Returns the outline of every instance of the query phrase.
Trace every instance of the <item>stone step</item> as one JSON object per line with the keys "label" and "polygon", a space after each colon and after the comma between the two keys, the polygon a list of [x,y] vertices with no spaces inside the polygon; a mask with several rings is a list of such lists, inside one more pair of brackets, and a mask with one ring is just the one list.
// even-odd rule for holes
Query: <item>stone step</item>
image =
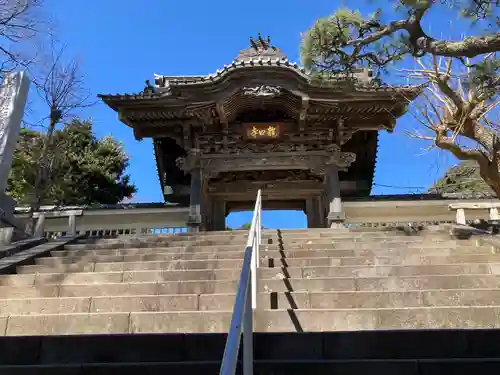
{"label": "stone step", "polygon": [[[186,263],[158,262],[147,262],[71,264],[62,265],[55,267],[40,265],[18,266],[18,274],[34,274],[40,276],[46,275],[48,279],[56,274],[66,277],[83,273],[90,275],[94,274],[123,273],[123,281],[189,280],[234,279],[239,278],[241,268],[195,269],[180,269],[175,267]],[[335,277],[350,277],[399,276],[453,274],[495,274],[500,273],[500,263],[462,263],[458,264],[422,265],[382,265],[368,266],[364,265],[354,266],[328,266],[306,267],[276,267],[272,268],[262,267],[258,269],[259,277],[266,278],[284,278],[289,277],[300,278]]]}
{"label": "stone step", "polygon": [[[327,277],[310,279],[294,278],[279,280],[271,279],[263,280],[259,280],[258,287],[260,291],[275,292],[306,291],[321,291],[325,292],[330,291],[399,291],[433,289],[449,289],[500,288],[500,275],[485,275],[481,274],[473,275],[444,275],[406,276],[408,277],[362,277],[358,278],[350,277]],[[187,283],[182,286],[182,290],[186,293],[193,287],[197,286],[194,281],[192,284]],[[223,286],[216,286],[214,290],[221,290]]]}
{"label": "stone step", "polygon": [[[69,245],[71,248],[78,249],[107,248],[149,247],[208,246],[218,246],[223,245],[244,246],[247,241],[244,237],[235,239],[228,238],[224,240],[194,240],[176,239],[178,240],[157,239],[153,241],[132,240],[128,241],[81,241],[75,244]],[[449,241],[457,241],[453,239],[440,237],[397,236],[387,236],[374,238],[366,237],[325,238],[323,237],[309,237],[289,238],[281,239],[268,237],[262,239],[262,244],[277,244],[281,243],[289,245],[295,244],[299,245],[311,243],[325,244],[336,243],[348,243],[352,242],[361,243],[384,242],[421,243],[431,243]]]}
{"label": "stone step", "polygon": [[[116,238],[87,239],[83,239],[78,242],[82,243],[124,243],[134,241],[150,242],[181,241],[203,241],[207,240],[212,241],[226,241],[231,239],[238,240],[242,240],[248,238],[248,231],[232,231],[230,232],[202,232],[198,234],[194,233],[185,233],[173,235],[147,235],[125,236],[120,236]],[[368,237],[372,238],[395,237],[407,237],[408,235],[401,231],[378,231],[364,232],[338,231],[330,229],[321,229],[313,231],[309,230],[299,232],[271,230],[265,230],[262,235],[263,240],[270,238],[274,239],[283,238],[281,239],[308,238],[337,238],[341,239],[348,238],[361,238]],[[443,234],[439,233],[426,232],[411,237],[421,237],[436,238],[443,237]]]}
{"label": "stone step", "polygon": [[[217,236],[207,236],[202,238],[178,237],[165,237],[157,236],[149,239],[145,238],[86,240],[81,240],[72,246],[74,247],[87,248],[91,247],[95,248],[126,247],[134,246],[141,247],[168,246],[207,245],[205,246],[218,245],[244,245],[247,241],[247,237]],[[305,243],[311,241],[319,243],[325,243],[353,241],[358,242],[369,242],[375,239],[382,241],[409,241],[414,242],[431,241],[441,241],[450,239],[439,236],[408,236],[399,234],[372,237],[355,235],[337,237],[329,235],[325,236],[308,235],[296,236],[263,236],[262,243]]]}
{"label": "stone step", "polygon": [[[331,249],[327,250],[301,249],[288,249],[280,250],[276,248],[262,248],[260,252],[261,256],[275,257],[279,255],[291,258],[342,257],[366,257],[385,256],[389,257],[421,255],[424,256],[453,256],[483,254],[493,254],[498,253],[489,246],[459,246],[455,247],[431,247],[423,248],[419,247],[403,248],[399,247],[378,249]],[[58,258],[68,257],[76,261],[83,259],[92,259],[93,257],[110,256],[133,256],[146,257],[159,255],[168,257],[172,260],[181,259],[191,260],[210,259],[242,259],[245,250],[240,249],[229,251],[218,251],[217,247],[208,252],[203,249],[170,248],[142,248],[136,249],[132,248],[129,249],[75,250],[68,250],[52,251],[51,256]]]}
{"label": "stone step", "polygon": [[496,253],[486,246],[481,247],[469,246],[458,246],[454,248],[450,247],[433,247],[423,248],[419,247],[403,248],[367,249],[338,249],[316,250],[284,250],[280,251],[272,250],[260,250],[260,256],[274,257],[278,254],[282,257],[288,258],[319,257],[395,257],[418,256],[456,256],[482,254],[488,253],[492,255]]}
{"label": "stone step", "polygon": [[[290,274],[290,277],[294,277],[290,271],[291,270],[297,274],[296,269],[302,269],[302,278],[331,277],[368,277],[385,276],[383,277],[400,276],[430,275],[449,274],[447,275],[458,274],[483,274],[496,273],[497,268],[486,264],[464,263],[460,264],[424,265],[393,265],[387,266],[383,265],[369,266],[343,266],[305,267],[297,268],[293,267],[281,268],[276,269],[285,275]],[[259,272],[264,272],[264,277],[272,273],[260,267]]]}
{"label": "stone step", "polygon": [[355,266],[362,265],[367,266],[388,265],[431,265],[450,264],[473,263],[496,263],[500,262],[500,254],[473,254],[471,255],[439,256],[411,255],[403,255],[391,257],[385,256],[349,257],[317,257],[289,258],[265,256],[261,261],[261,266],[270,267],[305,267],[330,266]]}
{"label": "stone step", "polygon": [[368,232],[337,232],[332,231],[328,232],[312,232],[292,233],[278,232],[277,234],[263,235],[263,238],[276,238],[283,239],[310,238],[339,239],[337,240],[356,239],[360,240],[373,239],[406,238],[423,239],[449,239],[451,235],[447,232],[434,232],[428,231],[413,233],[407,233],[403,231],[390,231]]}
{"label": "stone step", "polygon": [[[285,360],[294,359],[312,365],[309,361],[341,360],[342,361],[375,359],[375,363],[385,359],[401,361],[410,359],[420,361],[414,365],[420,370],[425,360],[446,358],[455,361],[458,357],[483,361],[487,358],[499,358],[498,330],[416,330],[368,331],[354,332],[254,333],[254,357],[256,361]],[[132,335],[104,335],[25,337],[1,337],[3,349],[0,353],[0,365],[35,365],[64,364],[64,375],[68,364],[92,364],[87,366],[112,362],[116,365],[132,362],[150,363],[187,361],[197,363],[213,359],[220,367],[220,356],[224,350],[226,338],[224,334],[202,334]],[[269,371],[262,374],[295,374],[299,375],[310,372],[314,374],[309,367],[301,367],[299,371],[289,370],[278,372]],[[378,373],[369,368],[362,371],[331,371],[324,374],[365,374]],[[419,371],[396,371],[381,371],[382,374],[393,374],[424,375]],[[207,372],[187,373],[180,371],[172,374],[194,375]],[[456,374],[456,371],[438,372],[424,374]],[[117,372],[117,374],[138,374],[129,368],[127,372]],[[166,373],[152,371],[144,374],[161,374]],[[59,374],[62,372],[45,372],[49,375]],[[20,372],[24,374],[40,374],[37,372]],[[460,374],[469,374],[474,372],[461,371]],[[216,367],[214,374],[218,374],[219,367]],[[112,374],[109,372],[100,372],[97,374]],[[490,374],[486,371],[478,373]],[[89,374],[96,375],[95,371]]]}
{"label": "stone step", "polygon": [[425,230],[416,232],[416,231],[411,232],[405,229],[387,228],[384,230],[377,229],[373,230],[366,230],[369,228],[365,228],[362,230],[341,230],[325,228],[304,228],[300,231],[288,230],[269,230],[271,231],[264,230],[263,236],[270,235],[278,235],[279,237],[290,236],[315,236],[328,237],[332,236],[343,237],[349,236],[354,237],[372,237],[395,236],[402,236],[423,237],[427,236],[432,237],[444,236],[449,235],[449,230]]}
{"label": "stone step", "polygon": [[[500,328],[500,307],[496,306],[475,307],[441,307],[370,309],[257,310],[254,314],[254,330],[258,332],[347,331],[428,328]],[[52,335],[126,333],[207,332],[228,332],[232,311],[190,311],[188,312],[143,312],[121,313],[85,313],[34,315],[12,315],[0,317],[0,332],[5,332],[5,336]]]}
{"label": "stone step", "polygon": [[[439,290],[376,292],[308,292],[262,293],[258,295],[257,303],[258,309],[324,309],[395,308],[471,306],[500,306],[500,289]],[[232,311],[235,300],[235,294],[179,294],[173,295],[98,296],[80,297],[0,299],[0,310],[2,315],[64,314],[83,313],[155,312],[188,311]]]}
{"label": "stone step", "polygon": [[[101,238],[83,238],[78,241],[80,243],[97,243],[101,244],[106,243],[118,243],[141,242],[164,242],[187,241],[219,240],[237,239],[241,240],[246,239],[248,235],[248,231],[235,232],[225,232],[221,233],[211,232],[189,233],[179,233],[174,235],[170,234],[160,234],[154,235],[150,234],[146,235],[124,235],[115,237]],[[270,232],[270,236],[277,236],[277,231],[273,232]]]}
{"label": "stone step", "polygon": [[157,240],[148,242],[144,241],[131,241],[123,242],[125,241],[107,242],[92,242],[88,243],[82,242],[68,245],[68,249],[78,250],[99,249],[111,249],[134,248],[145,248],[168,247],[185,247],[189,246],[193,247],[208,246],[215,246],[244,247],[246,243],[246,240],[238,240],[237,242],[225,241],[193,241],[181,240],[173,241],[167,240],[161,241]]}
{"label": "stone step", "polygon": [[[337,238],[325,237],[303,237],[285,238],[281,238],[278,242],[286,244],[296,243],[298,244],[302,243],[315,242],[321,243],[354,242],[369,243],[374,241],[381,242],[430,242],[439,242],[453,240],[453,241],[457,240],[449,236],[445,237],[439,236],[440,237],[422,236],[410,236],[400,235],[398,236],[369,237],[341,237]],[[266,242],[264,238],[261,243],[274,242],[274,238],[269,238]]]}
{"label": "stone step", "polygon": [[[344,228],[340,229],[334,228],[299,228],[297,229],[268,229],[263,231],[264,235],[271,233],[278,233],[281,235],[312,235],[335,234],[340,236],[345,235],[374,235],[374,236],[386,234],[390,235],[395,234],[402,234],[403,232],[399,230],[392,228],[350,228],[352,229]],[[425,233],[432,233],[434,232],[427,231]]]}
{"label": "stone step", "polygon": [[[453,248],[459,246],[466,246],[473,247],[477,245],[469,241],[445,241],[428,243],[408,241],[386,242],[355,242],[333,243],[312,243],[294,244],[283,246],[276,244],[263,244],[260,249],[277,250],[283,249],[292,250],[299,250],[352,249],[377,249],[408,248]],[[84,245],[72,245],[65,245],[65,251],[80,254],[83,252],[92,251],[119,250],[150,251],[160,249],[171,252],[183,252],[187,251],[194,252],[211,252],[234,251],[243,251],[246,246],[238,245],[233,245],[171,246],[141,247],[132,246],[126,247],[105,247],[97,248]]]}
{"label": "stone step", "polygon": [[[397,375],[401,374],[410,375],[425,375],[448,374],[462,375],[475,373],[482,374],[492,374],[500,372],[500,360],[496,358],[466,358],[462,357],[441,359],[383,359],[339,360],[316,360],[302,359],[299,354],[295,359],[254,361],[253,374],[258,375],[301,375],[305,373],[320,375],[345,374],[376,374]],[[55,375],[59,374],[70,375],[109,375],[148,374],[218,375],[220,370],[220,360],[201,361],[167,362],[163,360],[147,362],[139,360],[135,362],[106,363],[102,362],[77,364],[19,365],[0,365],[0,373],[8,375],[24,375],[28,374],[45,375]]]}
{"label": "stone step", "polygon": [[[95,274],[76,274],[65,278],[55,279],[48,279],[41,277],[47,275],[37,275],[1,276],[0,298],[49,297],[68,297],[91,296],[179,294],[236,293],[238,280],[213,280],[167,281],[160,280],[148,281],[122,281],[123,275],[119,273]],[[479,275],[437,275],[398,277],[365,277],[361,278],[347,277],[337,277],[306,279],[301,278],[279,279],[266,279],[258,280],[258,288],[260,292],[283,292],[302,291],[319,292],[342,291],[395,291],[418,290],[459,289],[493,289],[500,288],[500,275]]]}
{"label": "stone step", "polygon": [[[324,266],[328,265],[335,266],[370,265],[409,265],[471,263],[479,263],[500,262],[500,254],[494,254],[488,253],[445,256],[405,255],[392,257],[384,256],[350,257],[300,257],[296,258],[286,257],[279,253],[273,255],[267,252],[261,258],[261,267],[283,267]],[[204,258],[199,256],[201,254],[182,254],[174,255],[166,253],[128,255],[95,255],[76,257],[44,257],[35,259],[36,264],[53,267],[63,265],[81,263],[150,262],[179,262],[181,268],[191,269],[196,268],[236,268],[241,266],[244,252],[236,252],[233,257],[227,259],[221,254],[216,257],[213,253],[202,254]],[[194,255],[198,255],[197,259],[192,259]]]}
{"label": "stone step", "polygon": [[182,256],[180,259],[163,261],[152,261],[110,262],[97,262],[94,260],[84,258],[77,263],[71,263],[57,262],[57,258],[44,258],[47,260],[51,260],[51,262],[43,261],[36,265],[25,266],[21,269],[22,273],[51,272],[58,269],[67,267],[81,271],[88,272],[113,272],[131,270],[177,270],[192,269],[203,270],[226,269],[231,269],[236,268],[241,269],[243,261],[242,259],[223,259],[201,260],[183,260]]}
{"label": "stone step", "polygon": [[[104,245],[123,245],[135,243],[153,244],[160,243],[209,242],[225,243],[229,242],[240,243],[246,242],[248,235],[247,233],[238,235],[216,235],[208,234],[201,236],[186,236],[182,235],[168,236],[157,235],[145,236],[124,236],[116,238],[107,238],[95,239],[91,238],[78,240],[78,244],[87,245],[93,244],[97,246]],[[262,235],[262,242],[273,241],[283,241],[330,240],[337,240],[341,241],[351,239],[361,241],[371,239],[400,239],[404,238],[419,239],[429,239],[427,240],[447,238],[450,236],[436,235],[425,235],[409,236],[401,232],[389,232],[363,233],[337,233],[332,231],[328,232],[285,234],[279,234],[275,231]]]}
{"label": "stone step", "polygon": [[[468,241],[460,241],[455,240],[441,241],[427,241],[399,240],[397,241],[371,241],[361,242],[353,241],[322,243],[310,241],[310,243],[301,243],[285,244],[278,248],[291,249],[319,249],[317,250],[326,249],[373,249],[396,248],[405,247],[410,248],[414,247],[427,248],[454,247],[459,246],[475,246],[475,244]],[[274,245],[262,245],[263,248],[269,247],[274,248],[279,247]]]}

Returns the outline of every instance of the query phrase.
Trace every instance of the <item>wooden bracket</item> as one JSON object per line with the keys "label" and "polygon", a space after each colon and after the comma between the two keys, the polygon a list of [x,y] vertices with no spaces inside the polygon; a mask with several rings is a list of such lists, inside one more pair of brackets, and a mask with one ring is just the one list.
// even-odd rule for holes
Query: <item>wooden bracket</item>
{"label": "wooden bracket", "polygon": [[309,99],[310,99],[307,95],[303,95],[302,97],[302,101],[301,108],[299,116],[299,130],[302,131],[304,130],[306,125],[307,119],[307,113],[309,106]]}

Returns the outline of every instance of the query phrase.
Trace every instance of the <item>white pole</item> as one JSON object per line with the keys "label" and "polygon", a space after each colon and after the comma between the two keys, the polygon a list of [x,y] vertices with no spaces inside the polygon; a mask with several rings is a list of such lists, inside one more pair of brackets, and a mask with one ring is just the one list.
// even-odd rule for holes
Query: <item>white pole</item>
{"label": "white pole", "polygon": [[45,229],[46,214],[41,212],[40,211],[39,216],[36,224],[35,231],[35,237],[44,237]]}
{"label": "white pole", "polygon": [[250,283],[251,287],[250,291],[251,299],[251,305],[252,309],[256,309],[257,299],[257,290],[256,286],[257,278],[257,263],[258,261],[256,248],[257,243],[257,239],[255,237],[253,243],[252,247],[251,270],[251,276]]}
{"label": "white pole", "polygon": [[[248,289],[246,293],[245,306],[243,321],[243,375],[253,375],[253,311],[252,307],[253,299],[253,290],[251,281],[248,285]],[[251,277],[255,273],[251,272]]]}

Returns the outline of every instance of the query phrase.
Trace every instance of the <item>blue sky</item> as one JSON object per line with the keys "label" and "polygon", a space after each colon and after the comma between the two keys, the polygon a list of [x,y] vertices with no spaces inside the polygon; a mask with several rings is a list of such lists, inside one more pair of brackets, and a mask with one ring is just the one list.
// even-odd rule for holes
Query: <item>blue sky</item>
{"label": "blue sky", "polygon": [[[146,79],[152,79],[154,73],[170,75],[208,74],[232,61],[241,49],[248,47],[250,36],[260,32],[265,36],[270,35],[274,45],[282,49],[291,60],[299,61],[300,34],[313,24],[315,19],[331,14],[341,3],[330,0],[317,0],[312,3],[295,0],[254,0],[250,2],[193,0],[189,1],[157,0],[64,0],[48,0],[49,9],[57,20],[57,36],[67,47],[67,53],[80,58],[87,85],[93,96],[99,93],[130,93],[142,90]],[[394,194],[423,192],[455,161],[446,154],[435,151],[425,151],[426,142],[408,139],[403,130],[417,127],[411,115],[407,115],[399,120],[397,129],[393,134],[381,133],[373,194]],[[118,121],[115,112],[100,103],[84,111],[81,116],[93,119],[95,132],[100,136],[111,135],[121,141],[131,158],[129,172],[138,189],[135,200],[141,202],[162,201],[151,140],[136,141],[130,129]],[[301,227],[306,224],[303,213],[268,212],[264,216],[264,225],[270,227]],[[454,25],[452,33],[457,35],[465,29],[449,17],[451,13],[437,11],[426,20],[431,26],[432,35],[439,37],[441,32],[450,36],[450,21]],[[227,222],[231,226],[237,226],[249,221],[250,214],[231,214]],[[367,13],[372,8],[364,0],[350,0],[347,5]],[[383,0],[372,3],[388,4]]]}

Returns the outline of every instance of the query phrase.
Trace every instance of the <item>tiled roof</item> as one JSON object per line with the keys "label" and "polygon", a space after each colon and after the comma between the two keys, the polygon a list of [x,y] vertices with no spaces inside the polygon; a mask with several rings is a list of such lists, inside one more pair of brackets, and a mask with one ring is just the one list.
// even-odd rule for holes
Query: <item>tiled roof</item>
{"label": "tiled roof", "polygon": [[260,56],[247,59],[237,60],[233,60],[231,64],[224,65],[223,69],[217,69],[215,73],[204,76],[192,76],[188,77],[164,76],[159,75],[155,76],[155,82],[158,87],[165,87],[172,84],[177,85],[203,83],[217,80],[232,71],[243,68],[262,67],[278,67],[292,70],[308,81],[310,77],[306,73],[305,68],[301,67],[298,63],[290,61],[288,58],[284,57],[273,58]]}
{"label": "tiled roof", "polygon": [[[294,72],[305,81],[314,87],[323,87],[311,81],[312,77],[306,73],[305,68],[287,58],[278,58],[264,57],[260,56],[255,58],[236,60],[213,73],[205,76],[171,76],[155,75],[155,85],[146,87],[142,92],[129,94],[107,94],[97,95],[104,100],[154,100],[170,96],[171,89],[175,87],[190,86],[203,86],[213,84],[224,79],[233,72],[245,69],[251,69],[262,70],[269,68],[287,69]],[[420,90],[420,86],[404,86],[374,85],[370,84],[370,80],[366,70],[361,70],[354,75],[358,78],[357,90],[369,92],[390,92],[402,90],[412,91],[416,92]],[[341,83],[347,80],[343,77],[339,77],[337,82]],[[335,79],[329,79],[328,83],[334,83]]]}

